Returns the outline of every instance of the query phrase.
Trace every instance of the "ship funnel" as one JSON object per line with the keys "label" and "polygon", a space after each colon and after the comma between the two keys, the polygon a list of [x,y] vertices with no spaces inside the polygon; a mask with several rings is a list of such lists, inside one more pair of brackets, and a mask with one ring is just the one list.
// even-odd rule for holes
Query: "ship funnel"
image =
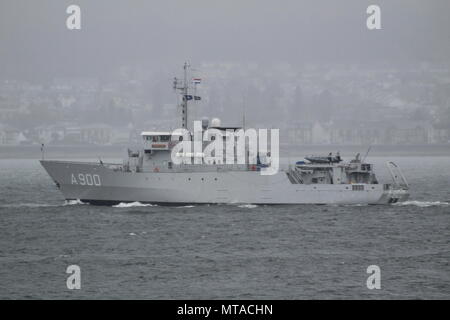
{"label": "ship funnel", "polygon": [[209,124],[209,119],[207,117],[203,117],[201,121],[202,125],[202,129],[205,130],[208,128]]}

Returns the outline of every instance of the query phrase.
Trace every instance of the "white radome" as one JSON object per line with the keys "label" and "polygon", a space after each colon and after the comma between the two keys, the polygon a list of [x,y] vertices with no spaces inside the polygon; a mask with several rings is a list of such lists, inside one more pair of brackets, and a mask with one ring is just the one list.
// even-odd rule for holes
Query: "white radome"
{"label": "white radome", "polygon": [[214,127],[220,127],[221,125],[221,120],[218,118],[213,118],[211,121],[211,126]]}

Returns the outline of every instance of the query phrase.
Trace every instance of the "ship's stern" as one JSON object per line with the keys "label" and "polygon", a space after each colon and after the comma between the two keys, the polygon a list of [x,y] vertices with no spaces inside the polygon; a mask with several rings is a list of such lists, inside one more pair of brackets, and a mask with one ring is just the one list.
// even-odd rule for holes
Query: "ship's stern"
{"label": "ship's stern", "polygon": [[392,184],[385,184],[383,187],[383,192],[382,196],[379,201],[379,203],[386,204],[391,204],[406,201],[409,197],[410,196],[409,189],[408,187],[399,187]]}

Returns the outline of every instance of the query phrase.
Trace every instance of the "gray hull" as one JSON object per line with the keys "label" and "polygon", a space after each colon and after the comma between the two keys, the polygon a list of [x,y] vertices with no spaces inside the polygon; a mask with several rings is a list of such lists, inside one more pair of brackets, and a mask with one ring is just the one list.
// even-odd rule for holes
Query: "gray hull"
{"label": "gray hull", "polygon": [[80,199],[81,201],[99,204],[105,204],[125,202],[134,202],[170,204],[201,203],[290,204],[376,204],[389,203],[406,200],[408,196],[407,190],[396,190],[381,184],[363,184],[363,189],[353,190],[352,184],[291,184],[285,172],[281,171],[275,175],[265,176],[256,171],[235,172],[231,171],[197,172],[125,172],[97,163],[64,161],[42,160],[42,165],[60,189],[66,199]]}

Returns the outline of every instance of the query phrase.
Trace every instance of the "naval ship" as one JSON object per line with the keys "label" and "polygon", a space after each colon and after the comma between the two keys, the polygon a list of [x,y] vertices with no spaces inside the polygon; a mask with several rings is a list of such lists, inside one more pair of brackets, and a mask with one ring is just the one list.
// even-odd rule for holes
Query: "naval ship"
{"label": "naval ship", "polygon": [[[226,161],[207,162],[204,160],[173,162],[173,149],[184,140],[181,135],[170,131],[145,131],[141,133],[142,145],[138,150],[128,150],[128,157],[121,163],[86,162],[64,161],[42,159],[40,162],[60,190],[66,200],[75,200],[96,205],[109,205],[134,202],[173,205],[200,204],[386,204],[407,200],[409,194],[409,186],[399,167],[394,162],[387,162],[387,166],[392,177],[392,183],[379,183],[372,164],[368,163],[358,155],[349,161],[345,161],[339,156],[311,156],[282,168],[272,174],[264,175],[260,173],[270,164],[262,160],[263,155],[250,158],[246,152],[248,163],[230,163]],[[188,76],[189,64],[184,64],[184,78],[174,80],[173,89],[180,93],[179,103],[181,118],[181,128],[188,134],[187,141],[194,136],[188,128],[188,103],[201,98],[191,94],[194,88]],[[237,131],[239,127],[223,127],[217,118],[210,120],[203,118],[201,122],[202,130]],[[197,157],[197,153],[182,153],[183,159]]]}

